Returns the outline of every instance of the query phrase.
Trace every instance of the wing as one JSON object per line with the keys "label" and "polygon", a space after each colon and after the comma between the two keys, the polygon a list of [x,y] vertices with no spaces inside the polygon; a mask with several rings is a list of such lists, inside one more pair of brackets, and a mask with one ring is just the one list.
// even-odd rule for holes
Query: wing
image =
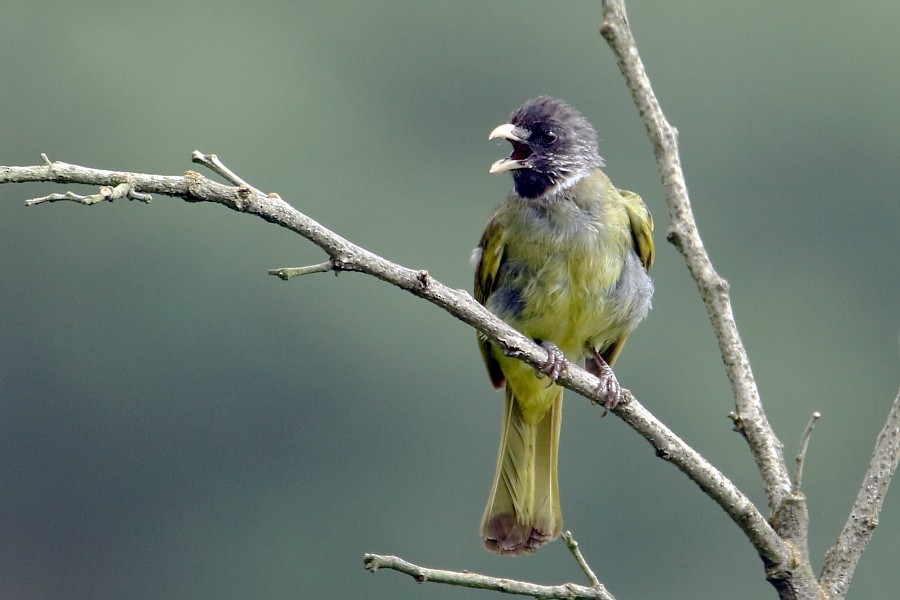
{"label": "wing", "polygon": [[654,223],[651,215],[641,197],[634,192],[619,189],[619,192],[625,201],[625,207],[629,218],[635,250],[645,268],[649,271],[654,261],[655,255],[655,249],[653,238]]}
{"label": "wing", "polygon": [[[479,244],[480,256],[475,272],[474,294],[477,301],[484,306],[494,290],[497,275],[505,259],[505,246],[500,228],[492,221],[488,225]],[[492,343],[485,335],[478,331],[478,339],[481,352],[492,383],[497,389],[505,383],[505,378],[498,362],[492,352]]]}
{"label": "wing", "polygon": [[[655,258],[655,248],[653,240],[654,223],[651,214],[640,196],[631,191],[619,189],[618,191],[624,200],[624,205],[629,219],[632,239],[636,253],[646,270],[650,270]],[[600,355],[611,367],[621,352],[628,337],[627,333],[622,335]],[[599,369],[595,364],[591,364],[592,358],[588,358],[586,362],[586,368],[593,373],[597,374],[594,369]]]}

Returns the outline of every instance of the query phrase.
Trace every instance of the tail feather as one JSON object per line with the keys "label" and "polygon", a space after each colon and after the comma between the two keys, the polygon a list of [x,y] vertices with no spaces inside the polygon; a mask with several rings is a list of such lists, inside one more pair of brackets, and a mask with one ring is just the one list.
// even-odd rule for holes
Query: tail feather
{"label": "tail feather", "polygon": [[496,472],[492,489],[482,522],[482,536],[488,549],[503,554],[518,554],[531,552],[559,535],[562,526],[557,473],[557,461],[563,389],[555,385],[547,388],[537,404],[543,404],[548,407],[545,411],[523,410],[521,403],[507,383],[503,428]]}

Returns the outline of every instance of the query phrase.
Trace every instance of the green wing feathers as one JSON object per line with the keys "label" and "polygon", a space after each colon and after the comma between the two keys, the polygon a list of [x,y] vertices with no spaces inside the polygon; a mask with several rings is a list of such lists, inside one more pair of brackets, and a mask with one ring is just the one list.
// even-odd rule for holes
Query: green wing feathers
{"label": "green wing feathers", "polygon": [[626,190],[618,189],[624,200],[624,205],[629,218],[635,250],[645,268],[649,271],[655,259],[655,248],[653,240],[654,223],[651,215],[641,197],[636,193]]}
{"label": "green wing feathers", "polygon": [[[489,226],[482,237],[478,247],[481,252],[480,259],[476,267],[474,289],[475,300],[484,305],[494,289],[497,274],[504,260],[504,240],[502,235],[495,235],[495,227]],[[479,346],[492,383],[495,388],[499,388],[504,384],[505,378],[499,364],[491,351],[491,341],[478,331]]]}
{"label": "green wing feathers", "polygon": [[[629,220],[631,235],[635,251],[645,269],[649,271],[655,259],[655,248],[653,239],[654,223],[651,215],[641,197],[632,191],[616,188],[623,200],[624,207]],[[622,335],[601,354],[607,365],[613,366],[623,348],[628,337],[627,333]],[[588,358],[585,365],[588,370],[596,374],[598,368],[591,364],[592,359]]]}

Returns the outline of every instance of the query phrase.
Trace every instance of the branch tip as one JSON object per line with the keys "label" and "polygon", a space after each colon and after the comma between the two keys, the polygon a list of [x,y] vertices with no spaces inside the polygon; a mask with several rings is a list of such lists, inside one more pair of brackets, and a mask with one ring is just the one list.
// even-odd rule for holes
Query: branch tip
{"label": "branch tip", "polygon": [[256,192],[256,189],[245,181],[225,165],[218,157],[215,153],[206,154],[195,149],[192,153],[192,162],[203,165],[221,176],[233,185],[246,188],[251,191]]}
{"label": "branch tip", "polygon": [[563,539],[574,558],[586,576],[592,588],[599,589],[605,589],[595,574],[584,558],[580,550],[578,542],[574,538],[571,532],[567,530],[563,534]]}
{"label": "branch tip", "polygon": [[802,474],[807,450],[811,435],[816,423],[821,416],[821,412],[815,411],[812,414],[801,436],[799,451],[796,457],[796,470],[793,482],[793,488],[795,492],[801,490],[802,482]]}
{"label": "branch tip", "polygon": [[366,570],[373,573],[379,569],[378,556],[371,554],[365,554],[363,558],[363,565]]}
{"label": "branch tip", "polygon": [[319,264],[302,267],[271,269],[267,271],[268,275],[276,276],[285,281],[297,276],[307,275],[307,274],[328,272],[337,269],[333,259]]}

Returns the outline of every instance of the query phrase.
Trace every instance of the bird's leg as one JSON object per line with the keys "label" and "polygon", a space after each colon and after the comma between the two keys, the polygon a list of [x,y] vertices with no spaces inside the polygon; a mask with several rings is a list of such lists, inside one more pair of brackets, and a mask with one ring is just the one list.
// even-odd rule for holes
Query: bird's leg
{"label": "bird's leg", "polygon": [[621,387],[612,369],[601,355],[595,349],[591,349],[593,356],[585,361],[585,368],[591,373],[599,378],[600,380],[597,390],[604,393],[606,399],[602,404],[605,409],[612,410],[622,402]]}
{"label": "bird's leg", "polygon": [[568,367],[568,361],[560,348],[551,342],[544,340],[536,340],[537,343],[547,352],[548,356],[547,360],[537,372],[539,377],[546,375],[552,382],[556,381],[563,370]]}

